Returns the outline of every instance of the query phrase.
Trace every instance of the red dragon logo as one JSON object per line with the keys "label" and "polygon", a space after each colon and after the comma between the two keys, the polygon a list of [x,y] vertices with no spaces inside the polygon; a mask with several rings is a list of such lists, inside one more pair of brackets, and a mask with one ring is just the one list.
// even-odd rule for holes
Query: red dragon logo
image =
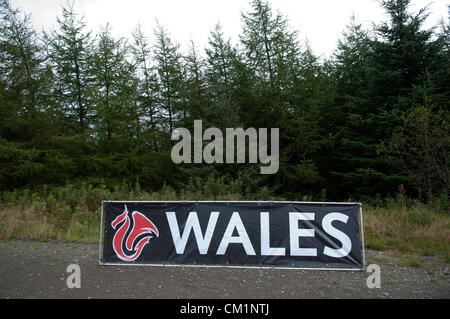
{"label": "red dragon logo", "polygon": [[111,224],[112,228],[116,230],[113,240],[113,247],[116,254],[121,260],[128,262],[135,261],[140,256],[145,245],[147,245],[153,236],[159,237],[159,232],[155,225],[141,213],[135,211],[129,214],[127,206],[125,206],[125,211],[114,220]]}

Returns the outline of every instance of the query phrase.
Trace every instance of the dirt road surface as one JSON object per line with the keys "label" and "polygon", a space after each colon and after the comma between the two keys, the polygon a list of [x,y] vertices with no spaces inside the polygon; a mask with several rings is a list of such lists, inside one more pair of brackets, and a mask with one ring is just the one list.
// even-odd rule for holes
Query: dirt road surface
{"label": "dirt road surface", "polygon": [[[403,298],[448,299],[450,295],[450,277],[448,264],[430,256],[422,260],[422,267],[408,267],[396,262],[394,257],[386,252],[367,251],[367,264],[378,264],[381,268],[381,288],[368,289],[366,280],[370,274],[365,272],[319,271],[289,270],[173,267],[131,267],[99,266],[98,261],[98,245],[81,243],[68,243],[21,241],[0,241],[0,299],[129,299],[133,298],[146,299],[308,299],[325,298],[329,299],[392,298]],[[70,264],[80,265],[81,275],[81,289],[68,289],[67,279],[70,274],[65,271]]]}

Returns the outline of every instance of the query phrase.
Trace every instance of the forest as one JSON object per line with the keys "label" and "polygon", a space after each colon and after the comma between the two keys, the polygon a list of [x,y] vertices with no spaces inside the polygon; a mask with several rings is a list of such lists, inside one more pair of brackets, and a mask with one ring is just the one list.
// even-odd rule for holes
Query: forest
{"label": "forest", "polygon": [[[412,13],[410,0],[381,0],[380,4],[388,15],[385,22],[365,28],[353,17],[337,42],[333,55],[328,58],[317,56],[307,44],[299,40],[305,36],[290,27],[287,16],[274,10],[267,0],[250,0],[251,10],[241,13],[242,28],[238,44],[232,44],[219,23],[211,30],[207,47],[203,52],[191,41],[186,52],[171,37],[169,29],[157,23],[153,31],[155,40],[152,44],[139,24],[128,38],[115,38],[111,31],[114,26],[106,25],[96,34],[89,30],[83,17],[70,3],[63,7],[52,30],[39,31],[33,26],[30,14],[12,6],[9,0],[0,0],[0,192],[7,194],[17,191],[43,192],[53,187],[100,188],[112,191],[125,184],[132,188],[152,192],[170,189],[179,194],[189,190],[206,190],[213,197],[225,190],[262,199],[269,197],[293,200],[362,201],[380,201],[400,195],[421,202],[438,202],[448,209],[450,141],[450,15],[432,28],[424,28],[428,15],[427,8]],[[176,142],[170,138],[176,127],[192,130],[196,120],[203,120],[203,127],[228,128],[279,128],[279,171],[271,175],[260,174],[260,164],[175,164],[171,158],[171,151]]]}

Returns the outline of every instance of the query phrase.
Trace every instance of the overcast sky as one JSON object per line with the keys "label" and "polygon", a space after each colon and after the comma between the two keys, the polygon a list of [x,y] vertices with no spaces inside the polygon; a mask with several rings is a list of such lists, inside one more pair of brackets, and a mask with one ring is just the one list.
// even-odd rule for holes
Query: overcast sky
{"label": "overcast sky", "polygon": [[[139,21],[146,35],[152,40],[156,19],[169,31],[173,39],[181,44],[184,50],[191,39],[201,48],[206,47],[209,34],[219,20],[226,36],[236,43],[242,28],[241,12],[250,10],[249,1],[245,0],[91,0],[75,0],[75,6],[78,12],[83,14],[90,30],[96,32],[108,22],[113,28],[113,35],[118,36],[128,37]],[[337,41],[353,13],[358,22],[370,27],[371,22],[385,21],[384,11],[380,8],[377,0],[270,0],[272,7],[288,17],[291,29],[298,31],[300,40],[308,40],[310,45],[316,54],[328,56],[335,49]],[[34,25],[39,29],[48,29],[55,25],[56,17],[61,11],[61,5],[65,4],[67,0],[11,0],[13,6],[22,8],[26,12],[31,13]],[[430,4],[428,26],[435,25],[442,17],[447,19],[447,10],[450,0],[412,0],[411,11],[416,12],[421,8]]]}

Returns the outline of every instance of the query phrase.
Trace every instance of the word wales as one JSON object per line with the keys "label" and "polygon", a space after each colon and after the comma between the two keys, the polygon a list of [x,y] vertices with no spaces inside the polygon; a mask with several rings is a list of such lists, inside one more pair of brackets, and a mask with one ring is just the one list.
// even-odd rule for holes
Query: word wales
{"label": "word wales", "polygon": [[263,202],[140,202],[136,203],[106,202],[103,205],[103,236],[100,260],[102,264],[196,265],[322,268],[341,268],[362,269],[362,259],[358,217],[359,204],[346,204]]}

